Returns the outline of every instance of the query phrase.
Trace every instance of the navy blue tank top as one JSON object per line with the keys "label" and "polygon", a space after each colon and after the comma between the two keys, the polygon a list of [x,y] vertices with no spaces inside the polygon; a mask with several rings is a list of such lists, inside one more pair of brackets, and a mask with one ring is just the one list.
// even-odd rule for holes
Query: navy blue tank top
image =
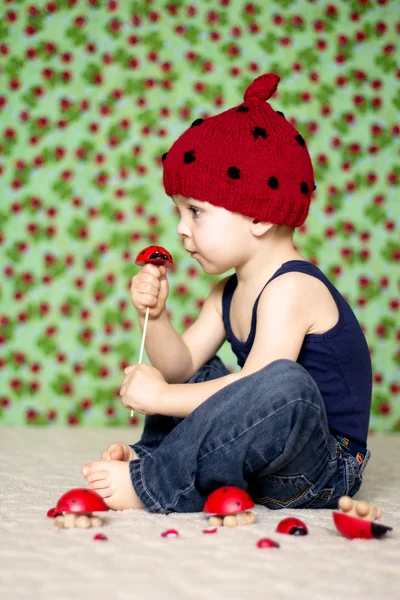
{"label": "navy blue tank top", "polygon": [[257,308],[261,294],[270,281],[287,272],[301,272],[315,277],[326,285],[334,298],[339,312],[339,319],[335,326],[323,334],[309,334],[305,335],[297,361],[306,369],[316,382],[325,404],[331,434],[339,434],[365,447],[367,446],[372,390],[372,371],[370,355],[365,337],[357,319],[349,305],[340,293],[318,267],[311,263],[303,260],[290,260],[282,265],[263,287],[255,302],[252,313],[251,330],[247,340],[243,343],[235,337],[230,324],[230,307],[233,294],[237,284],[237,274],[232,275],[225,286],[222,298],[222,314],[228,342],[237,358],[239,367],[243,367],[255,339]]}

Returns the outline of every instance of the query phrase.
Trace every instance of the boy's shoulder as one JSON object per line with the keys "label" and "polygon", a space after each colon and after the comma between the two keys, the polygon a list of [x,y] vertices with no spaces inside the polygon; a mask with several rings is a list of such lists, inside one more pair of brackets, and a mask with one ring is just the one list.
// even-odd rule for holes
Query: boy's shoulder
{"label": "boy's shoulder", "polygon": [[265,289],[276,287],[281,287],[283,291],[287,291],[291,288],[309,290],[312,285],[316,287],[326,287],[325,283],[311,273],[295,270],[291,271],[289,270],[277,275],[276,277],[269,282]]}
{"label": "boy's shoulder", "polygon": [[323,280],[308,273],[297,271],[289,271],[277,277],[268,284],[265,289],[266,293],[264,300],[270,303],[270,307],[273,303],[278,307],[282,303],[296,305],[296,314],[303,312],[307,316],[309,323],[308,334],[319,334],[325,332],[337,323],[339,316],[339,312],[337,303],[330,289]]}

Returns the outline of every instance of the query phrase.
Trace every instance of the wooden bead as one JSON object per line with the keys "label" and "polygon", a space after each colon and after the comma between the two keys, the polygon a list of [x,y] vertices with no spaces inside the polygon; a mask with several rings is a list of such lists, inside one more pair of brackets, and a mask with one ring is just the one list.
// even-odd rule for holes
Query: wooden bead
{"label": "wooden bead", "polygon": [[248,523],[251,524],[255,523],[256,517],[255,513],[249,511],[245,514],[247,514]]}
{"label": "wooden bead", "polygon": [[76,517],[74,513],[65,513],[64,518],[64,527],[67,528],[74,528],[75,526],[75,521]]}
{"label": "wooden bead", "polygon": [[75,527],[80,528],[87,528],[91,527],[91,520],[88,516],[84,515],[79,515],[81,516],[76,517],[75,522]]}
{"label": "wooden bead", "polygon": [[367,519],[365,520],[373,521],[379,518],[382,514],[382,510],[379,506],[375,505],[371,505],[370,507],[369,505],[369,511],[367,515],[361,518]]}
{"label": "wooden bead", "polygon": [[103,523],[101,518],[97,516],[92,516],[91,519],[91,526],[94,527],[100,527],[102,524]]}
{"label": "wooden bead", "polygon": [[228,515],[224,517],[223,521],[223,525],[226,527],[235,527],[238,525],[237,516],[235,515]]}
{"label": "wooden bead", "polygon": [[209,518],[209,522],[210,526],[222,526],[223,521],[221,517],[216,516],[212,516]]}
{"label": "wooden bead", "polygon": [[237,523],[239,526],[248,524],[248,516],[246,512],[241,512],[236,515],[237,519]]}
{"label": "wooden bead", "polygon": [[55,518],[55,525],[60,528],[64,528],[64,515],[60,515],[56,517]]}
{"label": "wooden bead", "polygon": [[352,499],[348,496],[342,496],[339,500],[338,504],[340,508],[343,512],[346,512],[350,511],[353,505],[353,503]]}
{"label": "wooden bead", "polygon": [[355,506],[356,510],[356,511],[360,517],[366,517],[370,511],[370,505],[365,501],[358,501]]}

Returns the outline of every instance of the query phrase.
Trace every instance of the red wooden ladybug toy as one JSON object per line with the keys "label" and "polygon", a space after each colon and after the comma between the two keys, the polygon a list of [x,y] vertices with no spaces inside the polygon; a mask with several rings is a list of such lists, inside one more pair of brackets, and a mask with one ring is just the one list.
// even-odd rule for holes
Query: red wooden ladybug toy
{"label": "red wooden ladybug toy", "polygon": [[171,255],[165,248],[158,246],[149,246],[139,252],[136,258],[135,264],[142,266],[147,263],[158,265],[163,265],[166,263],[173,265],[173,260]]}
{"label": "red wooden ladybug toy", "polygon": [[299,519],[293,517],[289,517],[280,521],[275,530],[280,533],[292,535],[308,535],[308,530],[304,522]]}

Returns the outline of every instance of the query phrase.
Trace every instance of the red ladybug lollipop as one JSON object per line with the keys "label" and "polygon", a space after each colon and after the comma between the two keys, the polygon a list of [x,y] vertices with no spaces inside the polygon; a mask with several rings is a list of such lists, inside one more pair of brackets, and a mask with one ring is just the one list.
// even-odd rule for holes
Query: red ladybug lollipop
{"label": "red ladybug lollipop", "polygon": [[150,246],[139,252],[136,259],[135,264],[142,266],[147,263],[151,263],[159,266],[168,263],[172,266],[173,264],[173,260],[171,255],[165,248],[158,246]]}
{"label": "red ladybug lollipop", "polygon": [[[158,266],[165,265],[167,267],[173,265],[173,260],[171,254],[164,248],[160,246],[149,246],[140,251],[136,257],[135,264],[142,266],[148,263],[154,264]],[[139,360],[139,364],[141,365],[144,346],[144,344],[150,307],[148,305],[146,312]],[[131,418],[134,414],[134,410],[131,408]]]}

